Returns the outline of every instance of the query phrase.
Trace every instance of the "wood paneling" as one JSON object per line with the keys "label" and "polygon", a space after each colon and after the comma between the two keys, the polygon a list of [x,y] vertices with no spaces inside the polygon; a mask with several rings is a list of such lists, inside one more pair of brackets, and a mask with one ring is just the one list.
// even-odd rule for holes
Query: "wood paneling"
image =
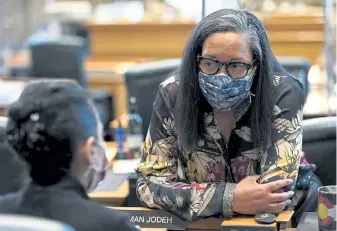
{"label": "wood paneling", "polygon": [[296,56],[308,58],[312,63],[316,63],[319,57],[324,50],[324,18],[320,16],[275,16],[264,20],[264,24],[267,31],[268,37],[270,41],[271,47],[275,55],[280,56]]}
{"label": "wood paneling", "polygon": [[91,33],[92,39],[92,56],[91,60],[100,60],[98,61],[110,60],[123,62],[124,61],[145,61],[181,57],[184,47],[189,35],[190,31],[194,28],[194,24],[152,24],[143,23],[139,24],[88,24],[88,27]]}
{"label": "wood paneling", "polygon": [[[92,35],[92,54],[91,61],[103,61],[107,60],[120,62],[129,61],[139,62],[153,60],[173,58],[178,58],[182,56],[184,47],[191,31],[195,27],[195,23],[164,24],[149,23],[131,24],[99,24],[89,23],[88,27]],[[319,16],[276,16],[263,19],[267,31],[272,49],[277,56],[296,56],[309,58],[311,62],[315,62],[319,56],[323,51],[324,43],[324,18]]]}

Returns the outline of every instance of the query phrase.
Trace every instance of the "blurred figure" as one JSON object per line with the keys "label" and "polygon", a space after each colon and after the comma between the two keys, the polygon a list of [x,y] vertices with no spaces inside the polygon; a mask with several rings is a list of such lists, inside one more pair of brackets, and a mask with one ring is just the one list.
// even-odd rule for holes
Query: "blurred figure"
{"label": "blurred figure", "polygon": [[102,125],[99,120],[97,113],[85,90],[73,82],[67,81],[43,81],[29,84],[22,93],[19,99],[9,107],[8,112],[7,136],[8,144],[26,161],[30,168],[31,183],[17,193],[7,195],[0,200],[0,213],[22,214],[53,219],[70,225],[79,231],[92,230],[113,230],[118,227],[122,230],[137,230],[128,223],[127,218],[115,211],[101,206],[89,200],[87,193],[93,191],[104,178],[108,163],[105,153],[106,148],[102,136]]}
{"label": "blurred figure", "polygon": [[47,231],[45,230],[52,231],[75,231],[73,228],[68,225],[62,223],[58,221],[55,221],[50,219],[40,218],[23,215],[18,215],[8,214],[10,215],[5,214],[1,214],[0,217],[0,231],[9,231],[7,230],[14,231]]}
{"label": "blurred figure", "polygon": [[[27,168],[25,163],[19,159],[15,152],[10,148],[6,145],[0,142],[0,158],[1,166],[0,183],[1,181],[0,188],[0,197],[5,194],[17,192],[23,187],[29,183],[30,179],[27,173]],[[5,134],[1,134],[1,141]]]}
{"label": "blurred figure", "polygon": [[1,181],[0,188],[0,195],[17,192],[23,187],[29,183],[30,179],[29,175],[28,175],[26,163],[18,158],[17,154],[13,150],[13,149],[9,147],[5,143],[6,138],[6,134],[7,118],[5,117],[0,117],[0,160],[1,166],[0,183]]}

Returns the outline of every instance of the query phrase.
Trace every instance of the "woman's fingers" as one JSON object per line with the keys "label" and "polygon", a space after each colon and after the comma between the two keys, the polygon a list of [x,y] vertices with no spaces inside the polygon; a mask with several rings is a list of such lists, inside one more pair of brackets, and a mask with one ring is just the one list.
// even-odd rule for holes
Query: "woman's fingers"
{"label": "woman's fingers", "polygon": [[269,202],[273,203],[282,202],[287,200],[291,198],[294,194],[293,190],[288,192],[276,193],[272,193],[270,194],[270,198]]}
{"label": "woman's fingers", "polygon": [[265,187],[267,187],[268,191],[271,192],[275,191],[279,189],[287,186],[292,184],[293,182],[293,180],[291,179],[281,179],[283,180],[279,180],[272,182],[264,184]]}
{"label": "woman's fingers", "polygon": [[283,211],[287,205],[288,205],[292,202],[289,200],[287,200],[283,202],[269,204],[267,210],[268,213],[279,213]]}

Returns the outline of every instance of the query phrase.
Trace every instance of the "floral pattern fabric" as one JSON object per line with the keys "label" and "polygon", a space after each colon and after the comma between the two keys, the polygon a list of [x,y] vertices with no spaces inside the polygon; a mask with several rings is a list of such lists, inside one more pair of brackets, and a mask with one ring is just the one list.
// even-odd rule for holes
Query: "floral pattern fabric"
{"label": "floral pattern fabric", "polygon": [[[298,80],[291,76],[274,76],[274,84],[277,100],[274,109],[274,121],[271,129],[276,141],[263,153],[257,148],[253,148],[250,126],[250,118],[251,112],[250,103],[245,101],[235,111],[236,128],[232,131],[227,145],[221,134],[219,126],[213,112],[205,113],[204,118],[205,134],[200,134],[197,143],[197,150],[191,153],[183,150],[179,147],[173,114],[177,89],[179,83],[172,78],[161,85],[153,106],[153,113],[141,158],[141,162],[136,170],[138,174],[137,195],[143,204],[151,208],[165,209],[186,220],[194,220],[211,216],[232,216],[232,203],[235,185],[247,176],[260,174],[260,183],[264,183],[287,178],[297,179],[302,150],[302,125],[303,107],[305,99],[303,90]],[[283,190],[294,190],[295,185]]]}

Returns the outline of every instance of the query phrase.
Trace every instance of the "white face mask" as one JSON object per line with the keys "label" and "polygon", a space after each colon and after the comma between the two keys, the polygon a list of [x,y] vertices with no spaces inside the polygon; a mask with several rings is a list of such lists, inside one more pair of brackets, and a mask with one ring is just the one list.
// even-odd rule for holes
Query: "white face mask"
{"label": "white face mask", "polygon": [[108,164],[108,160],[106,154],[106,146],[103,142],[103,144],[94,143],[92,148],[92,152],[91,159],[90,158],[91,163],[88,168],[85,174],[84,179],[85,183],[85,187],[88,193],[93,192],[101,181],[104,179],[107,170]]}

